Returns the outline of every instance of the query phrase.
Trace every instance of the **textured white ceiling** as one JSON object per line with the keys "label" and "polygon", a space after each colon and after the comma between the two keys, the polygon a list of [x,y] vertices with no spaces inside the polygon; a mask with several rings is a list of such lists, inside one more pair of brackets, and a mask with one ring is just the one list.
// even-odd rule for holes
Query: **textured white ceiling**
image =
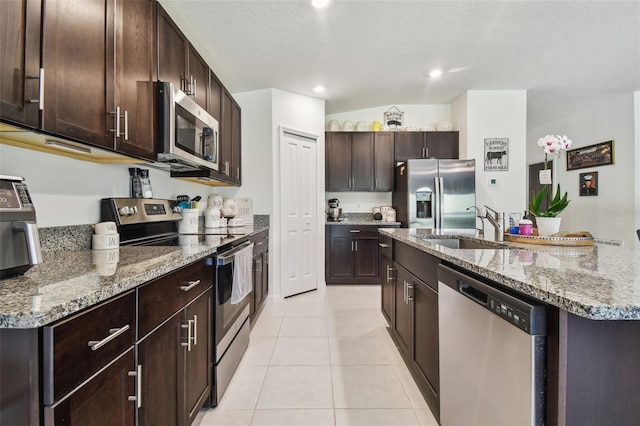
{"label": "textured white ceiling", "polygon": [[[529,124],[533,125],[624,93],[640,90],[640,0],[624,1],[530,1],[332,0],[327,8],[319,10],[312,8],[309,0],[159,0],[230,91],[234,93],[269,88],[325,98],[327,114],[392,104],[431,104],[448,103],[467,90],[527,90]],[[428,78],[428,71],[441,67],[445,73],[438,81]],[[327,88],[321,96],[313,93],[311,89],[320,83]]]}

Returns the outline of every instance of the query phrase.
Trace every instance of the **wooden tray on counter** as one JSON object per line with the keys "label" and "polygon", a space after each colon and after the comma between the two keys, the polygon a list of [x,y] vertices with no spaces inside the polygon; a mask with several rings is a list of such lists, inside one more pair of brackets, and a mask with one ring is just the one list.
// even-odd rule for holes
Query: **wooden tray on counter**
{"label": "wooden tray on counter", "polygon": [[592,246],[594,242],[594,237],[547,237],[510,234],[504,234],[504,241],[528,244],[544,245],[567,246]]}

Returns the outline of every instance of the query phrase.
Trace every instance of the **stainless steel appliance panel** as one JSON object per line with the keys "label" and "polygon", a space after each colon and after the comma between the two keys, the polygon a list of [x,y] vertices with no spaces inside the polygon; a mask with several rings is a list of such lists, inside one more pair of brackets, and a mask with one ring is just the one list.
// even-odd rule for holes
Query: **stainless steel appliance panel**
{"label": "stainless steel appliance panel", "polygon": [[475,160],[438,160],[438,168],[440,183],[441,203],[441,228],[448,229],[474,229],[476,224],[475,209],[467,210],[468,207],[475,205]]}
{"label": "stainless steel appliance panel", "polygon": [[397,219],[403,227],[441,229],[473,229],[475,225],[474,210],[467,211],[466,208],[475,204],[475,160],[410,159],[395,168],[395,185],[392,197],[392,202],[397,211]]}
{"label": "stainless steel appliance panel", "polygon": [[406,161],[406,172],[408,183],[408,219],[409,227],[414,228],[436,228],[437,209],[438,205],[436,200],[438,187],[438,160],[431,159],[419,160],[410,160]]}
{"label": "stainless steel appliance panel", "polygon": [[546,359],[544,330],[544,306],[532,305],[505,294],[474,279],[441,265],[438,272],[440,360],[440,388],[441,422],[442,426],[467,425],[489,426],[508,425],[540,425],[545,423],[544,376],[544,364]]}

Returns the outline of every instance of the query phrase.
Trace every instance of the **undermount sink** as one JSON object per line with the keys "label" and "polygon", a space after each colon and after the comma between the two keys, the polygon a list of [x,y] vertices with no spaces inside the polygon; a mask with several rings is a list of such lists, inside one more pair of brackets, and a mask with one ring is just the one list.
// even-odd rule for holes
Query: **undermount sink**
{"label": "undermount sink", "polygon": [[425,241],[431,244],[444,246],[445,247],[456,249],[497,249],[508,248],[508,246],[499,242],[485,241],[472,240],[453,238],[424,238],[424,242]]}

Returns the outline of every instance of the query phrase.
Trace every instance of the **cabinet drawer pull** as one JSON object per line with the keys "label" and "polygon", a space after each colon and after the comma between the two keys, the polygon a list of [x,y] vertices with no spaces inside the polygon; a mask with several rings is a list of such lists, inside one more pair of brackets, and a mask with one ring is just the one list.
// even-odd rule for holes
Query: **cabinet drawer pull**
{"label": "cabinet drawer pull", "polygon": [[354,229],[350,230],[350,233],[358,233],[361,231],[359,230],[352,230]]}
{"label": "cabinet drawer pull", "polygon": [[390,244],[380,243],[379,242],[379,246],[382,248],[389,248],[390,246]]}
{"label": "cabinet drawer pull", "polygon": [[184,285],[180,287],[180,289],[186,292],[190,291],[193,288],[199,284],[200,284],[201,280],[197,280],[195,281],[190,281],[189,280],[188,285]]}
{"label": "cabinet drawer pull", "polygon": [[89,341],[88,346],[92,348],[90,349],[95,351],[124,333],[130,328],[128,324],[120,328],[113,328],[109,330],[110,335],[103,339],[98,341]]}

